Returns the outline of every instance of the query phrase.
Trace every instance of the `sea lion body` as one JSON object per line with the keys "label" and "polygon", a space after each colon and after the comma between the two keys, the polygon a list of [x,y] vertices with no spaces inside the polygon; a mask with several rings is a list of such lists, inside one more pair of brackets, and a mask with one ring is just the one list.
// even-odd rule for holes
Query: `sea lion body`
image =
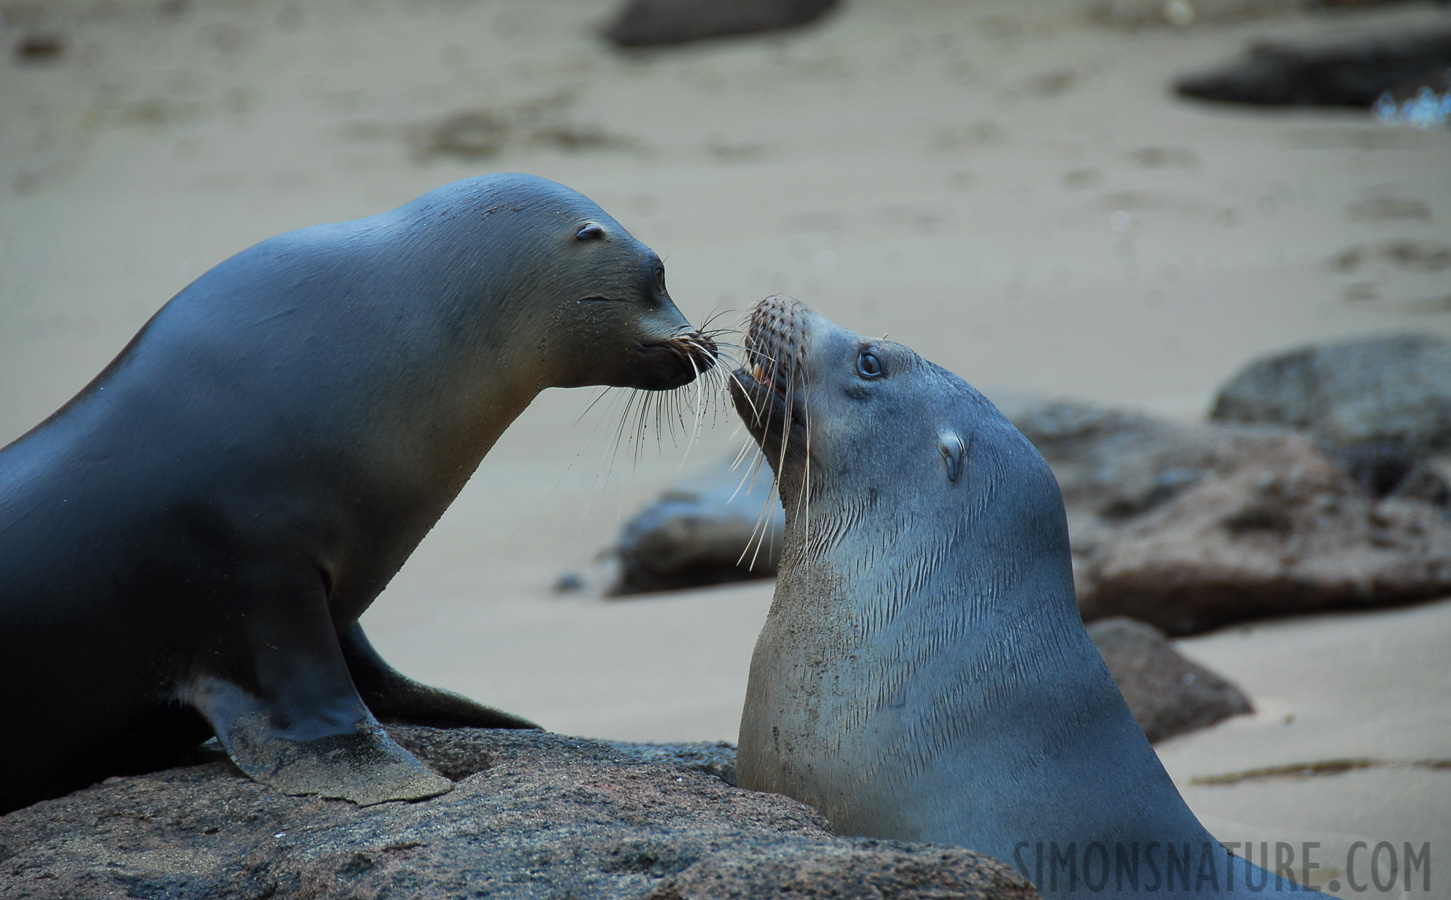
{"label": "sea lion body", "polygon": [[[776,296],[758,305],[745,346],[755,363],[737,372],[732,391],[738,410],[776,472],[786,516],[785,543],[774,600],[754,652],[739,738],[738,779],[742,787],[788,794],[821,810],[840,833],[960,845],[1021,867],[1045,895],[1117,896],[1176,889],[1262,896],[1295,887],[1227,854],[1188,809],[1129,711],[1077,613],[1064,508],[1055,478],[1037,450],[976,389],[900,344],[866,338],[842,329],[790,298]],[[1052,867],[1051,852],[1083,854],[1095,842],[1106,850],[1110,877],[1103,885]],[[1118,851],[1139,855],[1136,891],[1119,884]]]}
{"label": "sea lion body", "polygon": [[527,728],[531,723],[408,680],[377,658],[356,622],[456,495],[503,430],[544,387],[600,384],[665,390],[686,383],[713,361],[713,344],[692,332],[665,292],[660,259],[585,197],[544,179],[508,174],[455,182],[381,216],[294,231],[263,242],[217,265],[168,302],[99,376],[67,405],[0,453],[0,716],[25,735],[0,741],[0,812],[119,773],[158,765],[213,733],[246,773],[281,790],[372,802],[430,796],[450,786],[385,736],[373,714],[429,723]]}

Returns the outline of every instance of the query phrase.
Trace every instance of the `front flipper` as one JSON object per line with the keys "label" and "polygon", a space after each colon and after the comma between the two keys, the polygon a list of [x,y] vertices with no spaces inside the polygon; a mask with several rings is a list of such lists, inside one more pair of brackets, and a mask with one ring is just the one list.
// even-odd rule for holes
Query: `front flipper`
{"label": "front flipper", "polygon": [[363,703],[351,681],[324,600],[313,605],[250,609],[245,630],[212,670],[194,675],[184,698],[208,720],[226,752],[246,775],[281,792],[296,795],[312,794],[369,805],[392,800],[417,800],[448,792],[453,783],[429,769],[389,737]]}
{"label": "front flipper", "polygon": [[539,729],[535,723],[474,701],[453,692],[421,684],[396,671],[381,657],[365,636],[360,624],[356,622],[338,637],[343,655],[358,692],[373,714],[383,720],[436,727],[469,727],[511,729]]}

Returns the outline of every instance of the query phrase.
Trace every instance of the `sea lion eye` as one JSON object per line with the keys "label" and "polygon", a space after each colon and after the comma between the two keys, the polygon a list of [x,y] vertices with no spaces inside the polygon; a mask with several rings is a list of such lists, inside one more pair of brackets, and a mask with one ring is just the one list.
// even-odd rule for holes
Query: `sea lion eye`
{"label": "sea lion eye", "polygon": [[884,374],[884,366],[878,357],[869,350],[861,350],[857,362],[857,369],[860,376],[869,379],[876,378]]}
{"label": "sea lion eye", "polygon": [[666,292],[665,281],[665,275],[663,266],[660,266],[655,269],[654,278],[654,283],[656,291],[662,293]]}

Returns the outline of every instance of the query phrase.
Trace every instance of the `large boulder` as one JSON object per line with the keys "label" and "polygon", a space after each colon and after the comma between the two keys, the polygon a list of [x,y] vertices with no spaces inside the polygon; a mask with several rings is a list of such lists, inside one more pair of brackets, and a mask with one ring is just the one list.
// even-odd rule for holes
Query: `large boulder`
{"label": "large boulder", "polygon": [[1189,634],[1247,618],[1408,602],[1451,594],[1451,524],[1445,508],[1445,485],[1430,468],[1363,450],[1331,456],[1305,436],[1276,425],[1185,425],[1096,405],[1009,395],[993,399],[1044,455],[1060,482],[1067,510],[1079,603],[1086,620],[1122,615],[1146,621],[1171,634]]}
{"label": "large boulder", "polygon": [[1348,341],[1308,345],[1253,362],[1221,389],[1210,412],[1213,421],[1231,423],[1270,423],[1303,430],[1329,449],[1342,450],[1368,444],[1388,444],[1414,456],[1451,451],[1451,343],[1430,335],[1396,334]]}
{"label": "large boulder", "polygon": [[1271,465],[1291,463],[1302,447],[1297,437],[1283,428],[1185,425],[1139,413],[1088,403],[1012,393],[994,397],[994,402],[1043,455],[1052,468],[1065,500],[1076,569],[1117,527],[1164,504],[1191,485],[1235,471],[1252,458]]}
{"label": "large boulder", "polygon": [[1209,669],[1182,656],[1160,629],[1122,616],[1093,622],[1088,627],[1088,633],[1102,656],[1136,720],[1151,742],[1206,727],[1233,716],[1253,712],[1250,700],[1236,685]]}
{"label": "large boulder", "polygon": [[1400,603],[1451,595],[1451,523],[1443,509],[1426,501],[1396,497],[1375,499],[1307,439],[1298,438],[1300,453],[1293,463],[1282,455],[1249,461],[1233,472],[1191,485],[1166,503],[1122,525],[1087,554],[1076,574],[1080,608],[1086,620],[1124,614],[1153,624],[1171,634],[1191,634],[1243,619]]}
{"label": "large boulder", "polygon": [[812,809],[784,797],[738,790],[707,771],[726,771],[730,747],[638,748],[541,733],[399,728],[392,733],[405,747],[459,782],[452,792],[426,801],[359,807],[347,802],[285,796],[241,776],[226,759],[135,777],[117,778],[55,800],[45,801],[0,818],[0,896],[42,898],[245,898],[524,897],[660,898],[763,897],[913,898],[1036,898],[1029,882],[1002,864],[962,849],[832,837]]}

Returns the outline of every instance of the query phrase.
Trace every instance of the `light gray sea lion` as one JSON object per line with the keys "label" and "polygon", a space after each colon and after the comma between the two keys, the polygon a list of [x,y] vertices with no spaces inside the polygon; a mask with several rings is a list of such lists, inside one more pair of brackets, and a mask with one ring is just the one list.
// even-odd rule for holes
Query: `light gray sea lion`
{"label": "light gray sea lion", "polygon": [[456,495],[503,430],[545,388],[600,384],[662,391],[683,385],[714,365],[715,344],[687,324],[666,292],[661,259],[585,196],[531,175],[498,175],[458,181],[376,217],[298,230],[263,242],[215,266],[166,304],[97,378],[61,410],[0,452],[0,719],[0,812],[119,774],[160,766],[213,733],[244,773],[279,790],[368,802],[429,797],[451,787],[388,737],[376,719],[492,727],[532,727],[532,723],[407,679],[377,657],[357,621]]}
{"label": "light gray sea lion", "polygon": [[1016,865],[1048,896],[1129,896],[1166,891],[1195,896],[1264,896],[1295,891],[1295,885],[1232,856],[1196,821],[1136,723],[1080,619],[1075,601],[1066,520],[1055,477],[1033,446],[976,389],[900,344],[862,337],[832,323],[793,299],[775,295],[757,306],[744,344],[748,360],[731,385],[735,405],[775,471],[786,515],[785,542],[774,600],[754,651],[739,740],[738,779],[743,787],[787,794],[820,809],[839,833],[960,845]]}

